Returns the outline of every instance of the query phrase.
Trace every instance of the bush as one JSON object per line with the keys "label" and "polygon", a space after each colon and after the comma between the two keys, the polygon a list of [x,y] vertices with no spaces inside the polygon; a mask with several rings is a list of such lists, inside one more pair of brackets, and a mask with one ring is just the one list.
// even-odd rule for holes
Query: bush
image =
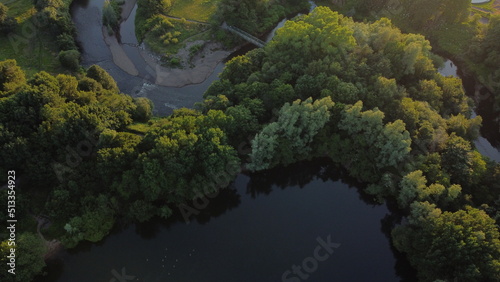
{"label": "bush", "polygon": [[143,122],[147,122],[152,116],[153,109],[153,105],[152,101],[144,97],[134,98],[134,103],[137,107],[133,114],[133,119],[137,121]]}
{"label": "bush", "polygon": [[64,51],[61,51],[58,56],[61,65],[73,71],[79,70],[78,69],[80,65],[79,63],[80,59],[80,55],[79,51],[75,50],[68,50]]}
{"label": "bush", "polygon": [[34,0],[34,4],[36,9],[39,11],[43,10],[45,8],[49,7],[58,8],[63,7],[64,4],[62,0]]}
{"label": "bush", "polygon": [[169,62],[169,65],[172,67],[179,67],[181,64],[180,59],[176,57],[172,58],[171,58]]}
{"label": "bush", "polygon": [[110,0],[105,0],[103,10],[103,24],[111,28],[112,29],[114,29],[118,27],[119,15],[118,15],[116,10],[113,6],[112,2],[108,1]]}
{"label": "bush", "polygon": [[104,89],[114,91],[112,92],[118,93],[119,89],[115,81],[104,69],[99,66],[95,65],[92,65],[87,71],[87,77],[91,78],[100,83]]}
{"label": "bush", "polygon": [[64,33],[57,36],[57,43],[60,49],[60,50],[64,51],[69,50],[76,50],[78,49],[74,39],[70,34]]}

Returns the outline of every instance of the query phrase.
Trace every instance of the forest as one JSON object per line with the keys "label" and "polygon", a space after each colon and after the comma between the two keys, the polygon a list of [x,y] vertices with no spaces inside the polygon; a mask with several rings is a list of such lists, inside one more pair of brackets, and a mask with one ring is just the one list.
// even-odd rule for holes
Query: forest
{"label": "forest", "polygon": [[[195,109],[179,109],[167,117],[153,117],[153,104],[145,98],[133,98],[121,92],[113,78],[96,64],[76,74],[51,74],[41,71],[29,78],[15,60],[0,61],[0,173],[5,176],[8,170],[15,170],[23,184],[18,189],[19,216],[26,222],[19,237],[19,267],[23,271],[16,276],[17,281],[28,281],[43,271],[44,244],[32,230],[36,224],[30,219],[33,214],[45,214],[55,221],[44,237],[60,240],[68,249],[83,241],[97,242],[102,240],[116,224],[126,222],[145,222],[154,217],[169,218],[180,205],[216,192],[226,187],[241,170],[250,173],[325,156],[366,186],[365,191],[378,201],[392,204],[402,216],[392,226],[392,245],[406,255],[421,281],[495,281],[500,279],[500,165],[479,154],[471,142],[478,138],[482,117],[471,118],[472,100],[466,96],[460,78],[442,76],[437,71],[444,59],[434,54],[430,43],[423,35],[403,32],[388,19],[360,22],[324,7],[318,7],[311,13],[287,22],[270,43],[229,61],[218,81],[214,82]],[[492,38],[497,33],[498,21],[495,17],[476,44],[498,46]],[[2,264],[9,249],[6,238],[1,238]],[[1,272],[2,282],[13,278]],[[495,57],[494,51],[483,55]]]}

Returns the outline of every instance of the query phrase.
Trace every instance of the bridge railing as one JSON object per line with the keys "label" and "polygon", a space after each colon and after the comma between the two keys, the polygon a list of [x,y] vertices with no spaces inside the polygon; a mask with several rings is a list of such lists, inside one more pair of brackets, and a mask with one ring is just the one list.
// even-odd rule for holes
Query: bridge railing
{"label": "bridge railing", "polygon": [[226,29],[242,37],[246,40],[254,44],[259,47],[264,47],[266,43],[263,41],[244,31],[236,27],[228,25],[224,22],[222,25],[222,29]]}

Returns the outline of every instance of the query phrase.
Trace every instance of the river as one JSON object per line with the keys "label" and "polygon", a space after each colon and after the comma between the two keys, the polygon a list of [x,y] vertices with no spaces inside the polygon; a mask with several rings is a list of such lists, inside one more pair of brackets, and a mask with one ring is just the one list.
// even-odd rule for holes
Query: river
{"label": "river", "polygon": [[[170,220],[155,219],[145,224],[132,224],[116,227],[110,235],[97,244],[83,243],[74,249],[63,252],[49,264],[48,276],[39,280],[44,282],[67,281],[250,281],[300,281],[304,280],[317,281],[414,281],[416,275],[405,259],[400,257],[390,245],[389,234],[391,224],[398,220],[386,205],[376,205],[361,190],[362,185],[345,176],[345,171],[324,160],[304,162],[287,167],[250,175],[240,174],[230,186],[208,202],[208,206],[195,209],[198,215],[186,221],[178,209]],[[114,77],[122,91],[136,97],[147,97],[154,102],[156,115],[167,115],[176,107],[190,107],[202,98],[202,94],[217,77],[225,64],[220,64],[206,81],[200,84],[177,88],[154,85],[146,76],[132,76],[122,70],[113,63],[109,49],[104,42],[99,24],[102,1],[97,0],[89,3],[77,2],[72,8],[72,13],[82,44],[84,65],[98,64],[104,68]],[[130,36],[121,38],[133,48]],[[328,249],[324,247],[329,240],[336,247]],[[452,72],[448,75],[456,75],[456,70],[440,70]]]}
{"label": "river", "polygon": [[[480,133],[482,134],[474,141],[475,148],[483,155],[497,162],[500,162],[500,151],[498,141],[500,139],[499,132],[500,132],[498,123],[493,120],[494,114],[493,116],[491,104],[487,104],[487,99],[482,99],[474,110],[471,117],[473,118],[479,114],[484,119]],[[458,68],[451,60],[447,60],[442,67],[438,70],[442,75],[460,77],[462,80],[468,96],[473,98],[474,94],[474,81],[472,78],[463,76]]]}

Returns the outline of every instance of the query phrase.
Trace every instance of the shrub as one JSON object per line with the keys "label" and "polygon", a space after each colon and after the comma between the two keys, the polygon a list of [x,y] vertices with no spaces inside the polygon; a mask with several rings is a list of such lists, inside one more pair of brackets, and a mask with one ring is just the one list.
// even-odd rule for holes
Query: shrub
{"label": "shrub", "polygon": [[68,50],[64,51],[60,51],[58,57],[61,64],[63,66],[73,71],[79,70],[78,69],[80,65],[79,63],[80,59],[80,53],[76,50]]}
{"label": "shrub", "polygon": [[134,98],[134,103],[137,107],[133,114],[133,119],[137,121],[144,122],[146,122],[151,118],[153,109],[153,105],[152,101],[144,97]]}
{"label": "shrub", "polygon": [[57,36],[57,43],[61,51],[62,50],[64,51],[69,50],[77,50],[77,47],[74,39],[70,34],[64,33]]}

